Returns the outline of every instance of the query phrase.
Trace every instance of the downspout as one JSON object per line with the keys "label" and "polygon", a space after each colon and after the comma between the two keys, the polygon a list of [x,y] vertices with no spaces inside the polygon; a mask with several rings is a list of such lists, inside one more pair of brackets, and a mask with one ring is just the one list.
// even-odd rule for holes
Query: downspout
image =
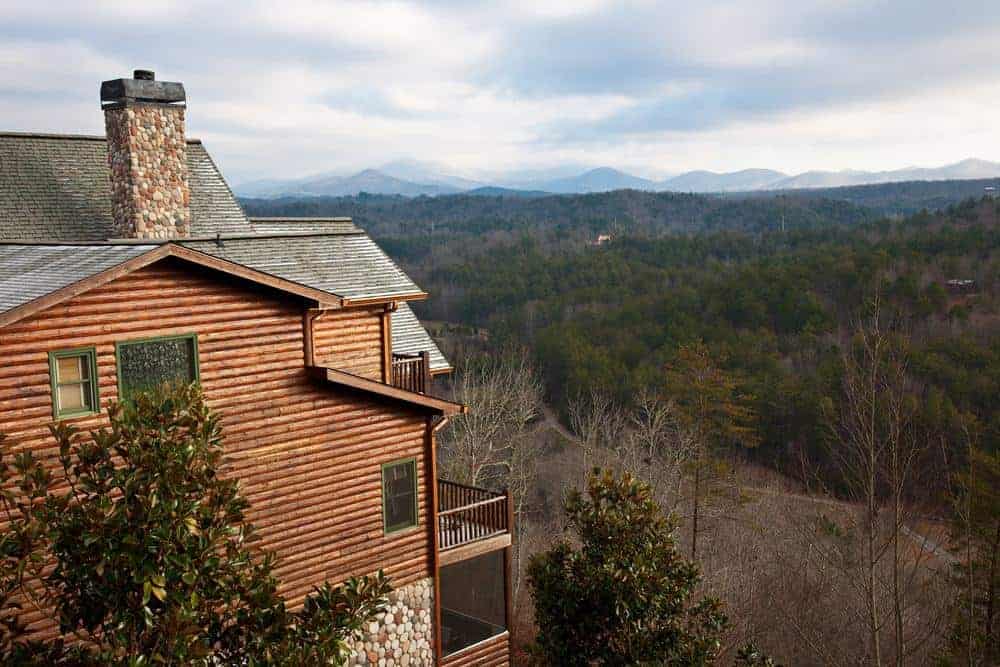
{"label": "downspout", "polygon": [[394,301],[386,304],[381,317],[382,331],[382,381],[386,384],[392,384],[392,360],[391,317],[392,313],[396,312],[398,308],[398,303]]}
{"label": "downspout", "polygon": [[435,424],[432,417],[428,419],[428,436],[430,448],[430,463],[432,496],[431,501],[432,512],[431,516],[433,555],[434,615],[434,664],[440,666],[443,656],[441,617],[440,559],[439,530],[439,522],[438,518],[439,508],[437,469],[437,433],[450,422],[450,417],[442,416]]}

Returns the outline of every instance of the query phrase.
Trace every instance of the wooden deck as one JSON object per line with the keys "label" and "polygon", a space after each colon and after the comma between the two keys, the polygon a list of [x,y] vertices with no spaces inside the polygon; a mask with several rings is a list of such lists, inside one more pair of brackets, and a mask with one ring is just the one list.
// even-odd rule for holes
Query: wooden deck
{"label": "wooden deck", "polygon": [[418,393],[427,393],[430,388],[431,378],[429,353],[425,351],[415,355],[392,353],[391,376],[390,380],[392,385],[405,390]]}
{"label": "wooden deck", "polygon": [[454,549],[476,542],[484,541],[510,534],[510,503],[509,492],[500,493],[443,480],[438,480],[438,496],[439,510],[436,518],[439,537],[439,548],[442,553]]}

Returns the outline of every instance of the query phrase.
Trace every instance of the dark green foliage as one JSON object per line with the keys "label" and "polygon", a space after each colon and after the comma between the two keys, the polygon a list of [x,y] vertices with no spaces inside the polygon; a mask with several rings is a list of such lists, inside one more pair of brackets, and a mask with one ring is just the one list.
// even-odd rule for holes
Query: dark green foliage
{"label": "dark green foliage", "polygon": [[851,224],[874,217],[870,212],[845,201],[837,201],[813,193],[787,198],[730,196],[723,198],[709,195],[628,190],[610,192],[523,198],[458,195],[410,198],[387,195],[361,195],[354,197],[324,197],[263,199],[245,199],[241,202],[251,216],[350,216],[360,226],[379,239],[390,237],[418,238],[425,235],[464,234],[479,236],[534,230],[562,235],[576,231],[607,232],[612,225],[632,230],[686,232],[742,229],[756,232],[778,228],[780,216],[784,212],[786,228],[804,228],[828,223]]}
{"label": "dark green foliage", "polygon": [[[644,387],[666,390],[663,370],[681,347],[702,341],[713,359],[736,380],[736,393],[750,397],[759,447],[740,455],[798,474],[800,454],[813,462],[824,457],[823,402],[838,401],[841,383],[841,343],[873,293],[881,289],[887,317],[912,333],[908,360],[915,380],[926,388],[920,419],[932,421],[946,448],[934,448],[932,467],[960,459],[952,421],[956,411],[973,411],[984,425],[983,446],[990,451],[1000,447],[1000,294],[1000,229],[992,224],[990,202],[972,202],[957,208],[979,214],[972,222],[946,214],[919,214],[902,221],[884,221],[847,228],[834,225],[758,235],[732,232],[648,237],[625,235],[602,247],[555,245],[532,235],[432,269],[422,286],[439,296],[427,303],[421,315],[485,327],[499,344],[512,340],[535,350],[550,399],[561,409],[569,398],[597,388],[626,403]],[[943,280],[954,277],[975,279],[977,293],[957,296],[946,291]]]}
{"label": "dark green foliage", "polygon": [[572,541],[565,539],[530,561],[528,573],[538,629],[536,654],[547,665],[701,665],[711,663],[720,652],[720,636],[727,623],[719,602],[713,598],[693,599],[700,579],[697,565],[678,554],[672,535],[674,523],[663,515],[648,486],[627,475],[616,477],[609,471],[595,470],[588,482],[587,496],[572,490],[565,503],[567,530],[573,534]]}
{"label": "dark green foliage", "polygon": [[959,491],[955,499],[953,537],[955,552],[959,555],[952,574],[956,596],[948,641],[942,656],[942,663],[960,665],[992,665],[1000,663],[1000,452],[988,453],[973,446],[969,448],[967,466],[955,477]]}
{"label": "dark green foliage", "polygon": [[[273,557],[254,548],[256,534],[244,515],[248,507],[236,480],[220,478],[222,436],[218,419],[206,406],[196,385],[154,396],[139,393],[127,406],[114,405],[109,409],[110,427],[91,433],[88,439],[64,422],[51,428],[59,449],[59,470],[53,475],[27,454],[18,455],[12,467],[3,462],[3,482],[13,481],[19,488],[3,498],[11,525],[0,539],[4,557],[2,583],[25,599],[57,613],[61,630],[71,636],[99,638],[95,643],[65,651],[60,644],[45,646],[19,644],[19,628],[11,627],[0,646],[11,656],[45,653],[44,662],[58,657],[107,664],[337,664],[343,659],[344,641],[382,609],[390,585],[382,574],[316,590],[300,612],[290,612],[277,592]],[[54,568],[41,572],[40,563],[54,562]],[[20,583],[40,580],[40,587]]]}

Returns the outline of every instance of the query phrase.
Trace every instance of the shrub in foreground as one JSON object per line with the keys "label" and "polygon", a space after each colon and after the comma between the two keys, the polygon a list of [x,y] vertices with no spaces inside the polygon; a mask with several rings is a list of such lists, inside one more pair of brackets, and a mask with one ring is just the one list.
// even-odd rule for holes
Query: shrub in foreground
{"label": "shrub in foreground", "polygon": [[527,570],[539,630],[533,652],[546,665],[700,665],[712,663],[720,651],[720,636],[727,623],[719,602],[713,598],[693,599],[700,579],[697,565],[678,554],[672,535],[674,523],[662,514],[647,485],[626,474],[620,477],[596,469],[589,478],[586,496],[574,489],[565,502],[567,531],[573,539],[563,539],[550,550],[534,557]]}
{"label": "shrub in foreground", "polygon": [[[248,506],[236,480],[221,477],[222,435],[218,419],[206,406],[199,389],[194,386],[138,396],[127,404],[109,408],[110,426],[85,436],[64,422],[50,428],[59,452],[57,466],[48,468],[28,452],[0,459],[1,501],[7,525],[0,538],[0,658],[6,664],[225,664],[258,665],[342,664],[346,660],[347,640],[384,609],[390,586],[384,574],[352,579],[340,586],[326,584],[312,592],[300,611],[290,611],[277,591],[273,556],[255,547],[257,536],[245,517]],[[19,616],[32,607],[54,614],[67,641],[26,641]]]}

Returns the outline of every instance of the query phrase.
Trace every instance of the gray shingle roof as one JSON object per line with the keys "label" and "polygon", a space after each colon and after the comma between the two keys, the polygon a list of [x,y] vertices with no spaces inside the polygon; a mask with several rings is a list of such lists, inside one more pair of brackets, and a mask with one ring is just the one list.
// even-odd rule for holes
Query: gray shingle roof
{"label": "gray shingle roof", "polygon": [[433,340],[421,324],[407,303],[403,302],[391,316],[391,327],[392,349],[394,353],[409,354],[415,354],[427,350],[430,354],[430,367],[432,371],[443,371],[451,368],[449,363]]}
{"label": "gray shingle roof", "polygon": [[361,232],[353,223],[352,219],[347,217],[329,218],[322,218],[304,217],[300,218],[278,217],[251,217],[250,221],[254,231],[260,234],[277,235],[288,233],[338,233]]}
{"label": "gray shingle roof", "polygon": [[349,300],[395,298],[422,293],[419,287],[362,231],[349,233],[299,236],[250,237],[233,239],[176,241],[185,246],[287,280],[331,293]]}
{"label": "gray shingle roof", "polygon": [[[106,139],[102,137],[8,133],[0,132],[0,241],[15,241],[0,245],[0,314],[15,308],[156,248],[156,244],[101,244],[113,234]],[[345,218],[247,218],[222,175],[200,141],[188,141],[188,161],[191,196],[192,240],[180,241],[184,246],[350,300],[399,298],[421,294],[420,288],[362,231]],[[431,370],[448,370],[449,364],[408,306],[403,302],[393,316],[393,348],[402,353],[431,352]],[[16,241],[54,241],[67,244],[20,244]],[[211,242],[203,239],[217,235],[236,237]]]}
{"label": "gray shingle roof", "polygon": [[[106,141],[103,137],[0,133],[0,240],[104,241],[112,235],[111,201]],[[187,153],[191,199],[192,236],[253,233],[250,224],[221,174],[200,141],[189,141]]]}
{"label": "gray shingle roof", "polygon": [[0,244],[0,313],[25,304],[154,249],[156,245],[106,245],[92,246],[70,245],[14,245]]}

